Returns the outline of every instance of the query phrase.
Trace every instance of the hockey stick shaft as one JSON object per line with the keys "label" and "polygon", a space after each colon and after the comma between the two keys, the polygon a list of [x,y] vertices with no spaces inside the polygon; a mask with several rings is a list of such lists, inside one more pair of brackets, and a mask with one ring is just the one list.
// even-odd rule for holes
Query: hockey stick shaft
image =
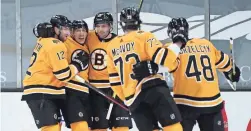
{"label": "hockey stick shaft", "polygon": [[118,101],[111,97],[106,94],[99,89],[86,82],[84,79],[77,75],[76,74],[75,78],[89,88],[93,90],[104,97],[109,100],[113,103],[118,105],[119,106],[123,109],[127,111],[129,111],[129,109],[127,107],[120,103]]}
{"label": "hockey stick shaft", "polygon": [[140,0],[140,2],[138,10],[140,13],[144,0]]}
{"label": "hockey stick shaft", "polygon": [[[230,41],[230,51],[232,56],[233,66],[234,67],[235,67],[235,63],[234,54],[234,50],[233,45],[234,47],[233,42],[233,40],[231,36]],[[235,73],[235,68],[233,68],[233,72],[235,75],[236,71]]]}
{"label": "hockey stick shaft", "polygon": [[[110,103],[109,107],[106,118],[108,121],[110,118],[113,107],[113,103]],[[113,92],[113,98],[117,97],[116,96],[115,92],[114,94]]]}
{"label": "hockey stick shaft", "polygon": [[[230,41],[230,51],[232,58],[233,74],[235,74],[236,73],[235,68],[235,64],[234,51],[234,47],[233,49],[234,45],[233,46],[234,42],[233,44],[233,39],[231,36]],[[233,85],[236,91],[236,82],[233,82]]]}

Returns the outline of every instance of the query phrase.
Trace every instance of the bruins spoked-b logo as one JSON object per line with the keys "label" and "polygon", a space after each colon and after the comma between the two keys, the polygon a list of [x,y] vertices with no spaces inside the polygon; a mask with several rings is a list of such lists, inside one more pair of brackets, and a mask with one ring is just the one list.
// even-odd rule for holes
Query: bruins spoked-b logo
{"label": "bruins spoked-b logo", "polygon": [[100,48],[99,48],[95,50],[91,53],[91,64],[94,69],[97,70],[101,71],[102,70],[106,69],[107,65],[106,58],[107,54],[105,50]]}

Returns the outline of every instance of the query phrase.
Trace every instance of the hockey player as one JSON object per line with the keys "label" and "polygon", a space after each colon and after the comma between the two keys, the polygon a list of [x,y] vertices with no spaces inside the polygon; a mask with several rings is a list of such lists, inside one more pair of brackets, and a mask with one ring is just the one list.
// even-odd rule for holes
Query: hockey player
{"label": "hockey player", "polygon": [[[72,131],[79,131],[88,130],[88,126],[87,121],[90,120],[90,110],[89,99],[88,95],[89,91],[85,84],[84,84],[73,78],[74,79],[69,80],[65,86],[66,92],[66,100],[62,100],[61,103],[61,110],[67,127],[72,129]],[[71,37],[67,37],[67,39],[64,43],[67,49],[67,59],[70,64],[73,55],[74,57],[78,52],[82,50],[88,54],[89,54],[89,52],[86,45],[85,44],[86,38],[87,40],[88,28],[87,23],[83,20],[74,20],[71,24]],[[37,27],[33,28],[39,33],[34,33],[37,37],[41,37],[45,38],[49,36],[50,32],[50,29],[44,28],[35,28]],[[81,71],[78,75],[80,76],[87,81],[88,81],[88,65],[86,65],[85,70]],[[47,23],[43,23],[41,24],[45,24]]]}
{"label": "hockey player", "polygon": [[[111,32],[112,30],[113,18],[111,14],[107,12],[101,12],[95,15],[94,22],[94,31],[89,31],[87,43],[90,53],[90,62],[91,64],[89,72],[89,82],[96,87],[102,89],[106,93],[112,95],[112,90],[109,81],[109,77],[107,69],[106,53],[106,49],[112,39],[113,39],[117,36]],[[128,112],[123,110],[115,104],[112,110],[110,119],[108,121],[106,118],[108,111],[109,105],[110,103],[99,94],[93,91],[90,91],[92,110],[93,121],[91,127],[93,131],[107,131],[107,128],[112,128],[112,131],[128,131],[132,126],[132,122]]]}
{"label": "hockey player", "polygon": [[126,105],[130,107],[131,112],[138,129],[141,131],[152,131],[153,129],[152,123],[156,117],[162,126],[164,131],[182,131],[182,127],[180,123],[181,117],[177,107],[172,97],[165,81],[161,75],[155,75],[142,79],[136,79],[135,75],[132,72],[133,65],[139,62],[147,60],[152,60],[157,63],[164,66],[168,67],[170,71],[171,71],[177,68],[179,60],[177,58],[181,47],[181,43],[177,44],[178,43],[173,44],[167,48],[162,47],[162,44],[155,37],[152,33],[139,30],[141,23],[139,13],[137,9],[132,7],[128,7],[123,9],[120,14],[120,24],[122,28],[125,33],[123,36],[119,36],[115,38],[109,44],[107,48],[107,65],[109,76],[109,80],[111,84],[112,88],[115,92],[121,99],[125,99]]}
{"label": "hockey player", "polygon": [[[25,77],[23,81],[24,90],[23,93],[22,100],[26,101],[31,111],[36,123],[37,127],[44,131],[60,131],[60,114],[61,102],[65,97],[66,93],[64,87],[69,80],[70,80],[78,73],[85,70],[88,64],[88,60],[89,56],[83,51],[76,52],[76,54],[72,56],[71,64],[68,64],[67,57],[67,50],[63,42],[70,34],[70,21],[65,16],[57,15],[51,18],[50,22],[52,26],[53,35],[46,38],[38,38],[33,54],[32,53],[31,63],[28,69]],[[41,26],[46,26],[46,28],[50,28],[49,26],[43,25]],[[36,30],[33,31],[37,34]]]}
{"label": "hockey player", "polygon": [[[90,117],[91,119],[90,113],[89,92],[89,90],[84,83],[79,82],[77,79],[73,78],[65,84],[66,94],[66,98],[62,103],[62,108],[61,108],[64,119],[67,127],[72,129],[72,131],[88,131],[89,129],[88,122],[91,122]],[[64,40],[64,43],[67,49],[67,60],[70,64],[73,60],[74,56],[80,52],[84,52],[87,58],[89,58],[89,51],[85,43],[87,38],[88,32],[88,27],[87,23],[83,20],[74,20],[71,24],[71,36],[67,38],[65,42]],[[78,75],[83,78],[87,83],[88,81],[88,77],[89,65],[88,63],[85,65],[83,65],[84,70],[80,72],[79,73]],[[89,62],[89,59],[87,59],[84,61]]]}
{"label": "hockey player", "polygon": [[[200,129],[204,131],[227,131],[227,122],[228,121],[224,120],[226,114],[223,108],[223,100],[220,93],[217,74],[216,70],[222,71],[225,74],[226,78],[233,82],[239,82],[240,72],[239,68],[235,65],[236,74],[233,74],[233,68],[231,58],[226,54],[221,51],[216,49],[211,42],[205,39],[188,39],[188,32],[189,26],[185,18],[173,18],[168,25],[168,34],[172,39],[174,43],[178,41],[186,44],[185,48],[181,50],[179,58],[181,62],[178,68],[173,71],[174,83],[174,99],[181,113],[183,121],[181,122],[183,127],[184,131],[192,131],[193,128],[196,122],[198,122]],[[134,66],[134,72],[136,76],[143,77],[147,77],[155,73],[151,73],[158,70],[152,62],[151,71],[149,71],[148,66],[149,60],[148,62],[144,61]]]}

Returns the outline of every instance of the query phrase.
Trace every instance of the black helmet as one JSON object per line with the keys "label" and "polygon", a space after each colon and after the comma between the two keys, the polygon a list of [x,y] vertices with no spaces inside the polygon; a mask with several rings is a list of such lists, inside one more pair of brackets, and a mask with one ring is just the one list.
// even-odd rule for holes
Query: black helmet
{"label": "black helmet", "polygon": [[169,37],[170,37],[174,34],[171,33],[174,33],[178,31],[180,31],[185,32],[182,34],[184,34],[188,37],[189,24],[188,23],[186,19],[184,18],[173,18],[168,24],[168,28],[167,32]]}
{"label": "black helmet", "polygon": [[72,28],[75,29],[81,28],[85,28],[88,33],[88,27],[87,23],[83,20],[74,20],[71,25]]}
{"label": "black helmet", "polygon": [[52,17],[50,21],[50,23],[51,23],[53,27],[56,27],[61,28],[59,27],[64,26],[69,27],[71,23],[71,22],[66,16],[60,15],[56,15]]}
{"label": "black helmet", "polygon": [[105,24],[103,23],[111,24],[112,26],[113,22],[113,18],[112,15],[108,12],[100,12],[96,14],[94,20],[94,25],[99,24]]}
{"label": "black helmet", "polygon": [[127,8],[123,8],[120,14],[120,23],[121,27],[125,30],[126,29],[137,29],[141,26],[139,25],[143,22],[140,19],[139,12],[137,8],[133,7],[125,7]]}
{"label": "black helmet", "polygon": [[38,38],[40,37],[45,38],[52,37],[54,36],[53,29],[51,24],[47,22],[43,22],[45,23],[38,23],[33,29],[33,34]]}

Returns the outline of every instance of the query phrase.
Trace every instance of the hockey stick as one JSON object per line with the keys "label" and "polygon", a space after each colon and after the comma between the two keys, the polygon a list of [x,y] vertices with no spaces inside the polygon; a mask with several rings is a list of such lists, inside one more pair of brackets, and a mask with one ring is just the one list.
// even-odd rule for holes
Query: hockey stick
{"label": "hockey stick", "polygon": [[[226,78],[225,78],[230,86],[234,91],[236,91],[236,87],[235,89],[233,85],[232,82],[229,81],[231,80],[229,80]],[[221,74],[225,77],[224,73],[222,71]]]}
{"label": "hockey stick", "polygon": [[144,0],[140,0],[140,2],[138,10],[140,13]]}
{"label": "hockey stick", "polygon": [[[234,38],[230,37],[230,51],[232,58],[233,74],[237,73],[236,72],[235,69],[235,65],[234,52],[233,43],[233,39]],[[233,82],[234,89],[236,92],[236,82]]]}
{"label": "hockey stick", "polygon": [[227,79],[227,81],[231,88],[235,91],[236,91],[236,87],[231,83],[233,82],[229,82],[231,81]]}
{"label": "hockey stick", "polygon": [[122,108],[127,111],[129,111],[129,109],[125,106],[117,101],[113,98],[109,96],[103,92],[99,89],[86,82],[84,79],[77,75],[76,74],[75,78],[89,88],[95,91],[99,94],[106,98],[107,99],[111,101],[111,102],[116,104]]}
{"label": "hockey stick", "polygon": [[[110,103],[109,107],[106,118],[108,121],[110,118],[111,112],[113,107],[113,103]],[[113,98],[117,97],[116,96],[115,91],[113,94]]]}

